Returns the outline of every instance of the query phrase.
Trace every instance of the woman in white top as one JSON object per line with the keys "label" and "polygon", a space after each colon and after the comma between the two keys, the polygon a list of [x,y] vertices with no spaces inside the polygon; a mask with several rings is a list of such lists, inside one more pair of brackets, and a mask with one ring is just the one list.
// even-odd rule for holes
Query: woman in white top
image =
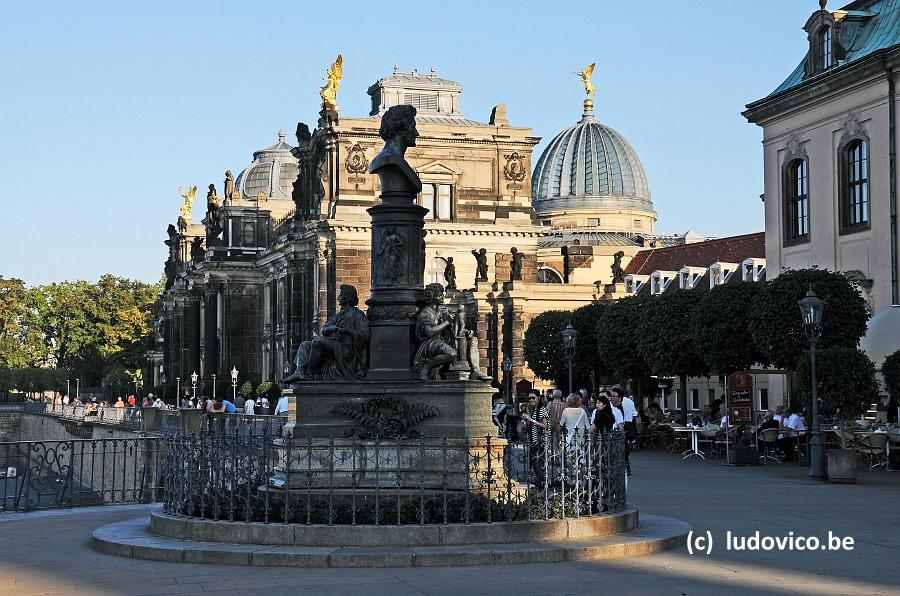
{"label": "woman in white top", "polygon": [[567,433],[566,440],[567,445],[572,445],[574,437],[577,437],[579,444],[583,441],[589,425],[587,415],[581,405],[581,400],[578,394],[570,394],[566,401],[566,406],[562,411],[560,415],[560,426],[564,427]]}

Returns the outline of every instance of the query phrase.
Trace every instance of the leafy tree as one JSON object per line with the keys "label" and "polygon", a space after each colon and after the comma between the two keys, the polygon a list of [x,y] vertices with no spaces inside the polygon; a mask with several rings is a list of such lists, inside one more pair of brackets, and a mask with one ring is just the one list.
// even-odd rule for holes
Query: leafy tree
{"label": "leafy tree", "polygon": [[745,370],[755,363],[762,363],[763,359],[752,338],[749,315],[756,297],[762,290],[762,284],[747,282],[719,285],[704,293],[691,319],[691,333],[696,351],[704,361],[709,371],[724,375],[739,371]]}
{"label": "leafy tree", "polygon": [[[876,381],[874,364],[859,348],[826,348],[817,351],[817,387],[820,406],[820,415],[827,418],[837,418],[845,422],[858,416],[867,410],[870,405],[878,399],[878,386]],[[796,366],[795,395],[809,412],[811,401],[811,364],[808,352],[801,356]]]}
{"label": "leafy tree", "polygon": [[249,397],[253,395],[253,385],[250,380],[246,380],[240,387],[238,391],[240,394],[246,397]]}
{"label": "leafy tree", "polygon": [[555,381],[567,377],[567,366],[564,349],[560,333],[569,322],[571,315],[568,311],[547,311],[535,317],[528,326],[524,336],[523,349],[524,357],[530,369],[541,379]]}
{"label": "leafy tree", "polygon": [[594,302],[578,308],[571,312],[571,325],[578,332],[573,371],[575,388],[591,388],[600,376],[607,371],[600,359],[598,350],[599,326],[601,315],[609,305],[608,303]]}
{"label": "leafy tree", "polygon": [[50,350],[35,324],[35,316],[38,311],[42,297],[38,291],[26,288],[23,282],[17,279],[7,279],[0,276],[0,365],[16,368],[41,366],[47,364]]}
{"label": "leafy tree", "polygon": [[650,372],[639,348],[640,334],[639,325],[646,299],[643,295],[637,295],[624,298],[607,305],[599,315],[597,341],[598,359],[603,371],[615,377],[631,379],[635,382],[637,398],[642,399],[645,389],[652,385],[646,381]]}
{"label": "leafy tree", "polygon": [[753,339],[764,360],[780,368],[791,369],[808,346],[808,341],[803,330],[798,304],[811,286],[818,296],[825,301],[819,345],[822,349],[833,347],[855,348],[866,330],[866,324],[869,316],[864,299],[859,294],[854,283],[850,281],[842,274],[813,268],[814,269],[788,270],[766,283],[764,289],[753,299],[753,307],[750,313],[750,323]]}
{"label": "leafy tree", "polygon": [[882,373],[887,391],[895,400],[900,400],[900,349],[886,357],[882,367]]}
{"label": "leafy tree", "polygon": [[687,377],[702,375],[708,373],[708,368],[701,355],[697,353],[691,332],[691,325],[694,314],[702,298],[702,293],[692,290],[674,289],[649,299],[642,309],[639,326],[639,351],[651,372],[680,377],[681,410],[682,418],[687,419]]}

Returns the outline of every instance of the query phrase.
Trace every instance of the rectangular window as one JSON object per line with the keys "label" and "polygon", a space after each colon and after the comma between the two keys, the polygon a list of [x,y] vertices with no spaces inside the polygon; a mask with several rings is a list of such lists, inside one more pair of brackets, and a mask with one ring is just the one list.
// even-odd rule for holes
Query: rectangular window
{"label": "rectangular window", "polygon": [[633,219],[633,229],[640,230],[642,229],[642,224],[641,220],[637,219]]}
{"label": "rectangular window", "polygon": [[421,206],[429,210],[425,217],[427,219],[434,219],[434,198],[435,200],[434,185],[430,184],[423,184],[421,196]]}
{"label": "rectangular window", "polygon": [[767,388],[758,388],[759,404],[759,410],[762,411],[768,410],[769,407],[768,390]]}
{"label": "rectangular window", "polygon": [[713,402],[716,398],[716,390],[711,388],[707,391],[708,402],[707,400],[708,405],[709,404]]}
{"label": "rectangular window", "polygon": [[680,398],[679,394],[680,390],[678,389],[674,389],[672,394],[674,401],[674,409],[678,410],[679,408],[680,410]]}
{"label": "rectangular window", "polygon": [[452,198],[451,185],[446,184],[438,185],[438,192],[437,219],[448,221],[451,219],[452,205]]}
{"label": "rectangular window", "polygon": [[691,406],[690,404],[691,409],[695,410],[699,410],[699,389],[691,389],[689,390],[691,401]]}
{"label": "rectangular window", "polygon": [[600,225],[599,222],[600,220],[597,218],[587,218],[586,222],[586,226],[591,227],[596,227]]}
{"label": "rectangular window", "polygon": [[807,164],[805,159],[795,159],[788,165],[785,180],[785,240],[789,243],[799,243],[807,240],[809,232],[809,211],[808,178]]}
{"label": "rectangular window", "polygon": [[432,220],[451,221],[453,210],[453,194],[452,185],[446,184],[441,184],[425,183],[423,187],[421,195],[421,205],[430,211],[425,215],[426,220]]}
{"label": "rectangular window", "polygon": [[869,213],[868,144],[865,140],[855,140],[845,149],[844,160],[845,184],[843,202],[843,224],[845,228],[857,228],[868,227],[869,219]]}

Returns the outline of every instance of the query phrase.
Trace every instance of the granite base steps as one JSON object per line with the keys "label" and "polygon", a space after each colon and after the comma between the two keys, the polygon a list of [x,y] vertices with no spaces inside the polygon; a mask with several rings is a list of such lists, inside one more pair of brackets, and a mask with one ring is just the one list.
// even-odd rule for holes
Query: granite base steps
{"label": "granite base steps", "polygon": [[415,567],[493,565],[607,559],[643,555],[679,547],[685,544],[690,525],[679,520],[661,516],[641,514],[639,527],[626,532],[591,538],[529,542],[441,546],[283,546],[198,541],[164,537],[151,532],[149,519],[145,516],[102,526],[93,532],[92,544],[99,552],[132,558],[172,562],[258,566],[343,568],[348,567]]}

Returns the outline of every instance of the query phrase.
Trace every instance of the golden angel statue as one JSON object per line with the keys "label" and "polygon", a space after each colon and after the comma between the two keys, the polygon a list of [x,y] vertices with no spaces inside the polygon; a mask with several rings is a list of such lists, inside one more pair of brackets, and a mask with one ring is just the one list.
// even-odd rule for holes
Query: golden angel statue
{"label": "golden angel statue", "polygon": [[191,208],[197,192],[197,186],[190,186],[187,191],[183,191],[182,187],[178,187],[178,192],[181,197],[183,197],[184,201],[180,209],[181,217],[186,220],[190,220],[191,214]]}
{"label": "golden angel statue", "polygon": [[339,54],[334,62],[327,70],[326,76],[322,78],[327,82],[320,91],[323,107],[333,109],[337,109],[336,98],[342,76],[342,55]]}
{"label": "golden angel statue", "polygon": [[591,78],[595,67],[595,63],[592,63],[580,72],[576,71],[572,73],[580,76],[584,85],[586,94],[590,96],[594,95],[596,90],[591,81]]}

